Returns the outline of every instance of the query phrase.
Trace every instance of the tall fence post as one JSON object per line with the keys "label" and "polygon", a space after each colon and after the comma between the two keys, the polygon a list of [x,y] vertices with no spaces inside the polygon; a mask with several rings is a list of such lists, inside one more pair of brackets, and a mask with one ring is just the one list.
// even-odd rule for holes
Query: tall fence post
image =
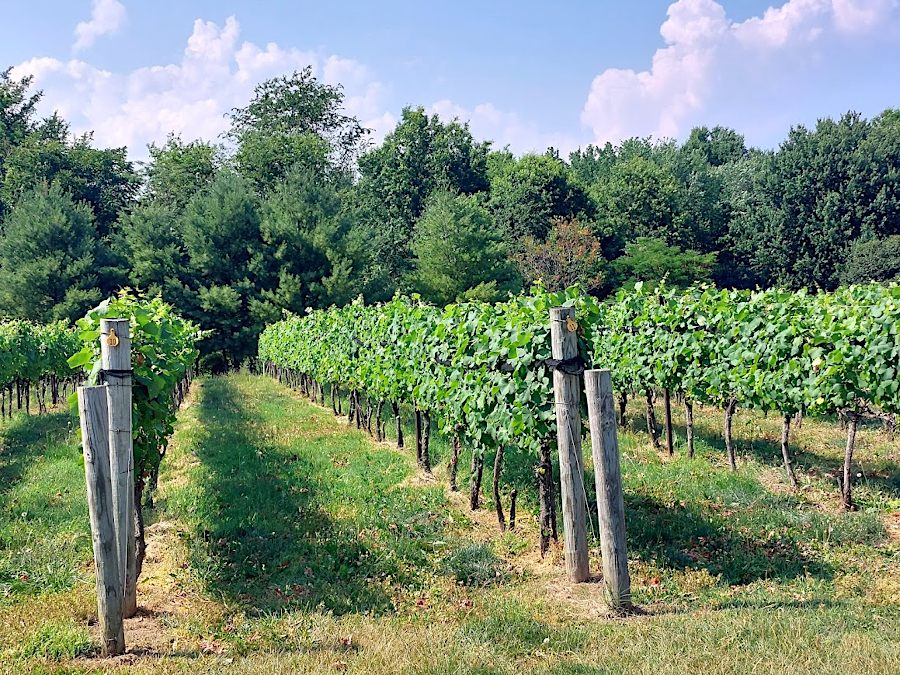
{"label": "tall fence post", "polygon": [[113,500],[116,505],[115,524],[120,573],[123,581],[124,597],[123,611],[125,617],[133,617],[137,610],[136,593],[136,556],[134,530],[135,507],[134,502],[134,463],[132,429],[132,391],[130,327],[128,318],[101,319],[101,372],[103,380],[107,385],[111,476]]}
{"label": "tall fence post", "polygon": [[124,653],[125,647],[122,606],[123,598],[122,578],[120,574],[114,519],[115,506],[110,478],[109,415],[106,386],[78,388],[78,399],[89,509],[96,574],[98,613],[102,639],[102,651],[104,656],[112,656]]}
{"label": "tall fence post", "polygon": [[622,483],[611,375],[609,370],[586,370],[585,375],[593,462],[595,472],[604,583],[610,608],[617,612],[631,607],[631,591],[628,564]]}
{"label": "tall fence post", "polygon": [[[586,499],[583,476],[583,467],[581,447],[580,377],[556,368],[553,374],[559,457],[564,536],[564,552],[568,579],[575,582],[585,581],[590,575],[586,530]],[[559,361],[564,361],[578,356],[578,349],[574,308],[551,308],[551,336],[552,358]]]}

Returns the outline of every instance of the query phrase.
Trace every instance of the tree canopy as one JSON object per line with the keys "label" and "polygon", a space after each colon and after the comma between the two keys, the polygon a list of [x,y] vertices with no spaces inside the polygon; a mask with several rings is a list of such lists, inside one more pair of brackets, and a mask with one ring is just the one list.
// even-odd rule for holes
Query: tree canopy
{"label": "tree canopy", "polygon": [[489,213],[470,196],[455,195],[447,191],[438,191],[431,196],[418,224],[412,245],[413,269],[409,277],[409,285],[431,302],[444,305],[463,299],[493,301],[503,299],[519,286],[517,274],[507,254],[505,243],[495,229]]}
{"label": "tree canopy", "polygon": [[230,127],[221,140],[184,139],[174,134],[147,148],[148,160],[137,169],[125,148],[98,148],[91,133],[75,135],[60,115],[39,116],[42,93],[7,69],[0,74],[0,313],[43,320],[75,317],[99,299],[125,285],[158,294],[210,332],[201,349],[221,364],[237,364],[253,354],[260,329],[285,314],[350,303],[361,295],[368,301],[388,300],[400,289],[442,303],[467,298],[497,301],[535,281],[553,290],[576,282],[601,298],[637,281],[704,282],[727,288],[833,289],[839,284],[900,279],[900,111],[891,108],[868,120],[856,113],[792,128],[777,150],[750,148],[739,131],[720,126],[694,128],[685,140],[638,138],[580,148],[564,159],[552,148],[519,156],[473,135],[467,124],[411,105],[377,147],[359,120],[347,110],[342,86],[320,81],[311,67],[257,84],[249,102],[228,114]]}

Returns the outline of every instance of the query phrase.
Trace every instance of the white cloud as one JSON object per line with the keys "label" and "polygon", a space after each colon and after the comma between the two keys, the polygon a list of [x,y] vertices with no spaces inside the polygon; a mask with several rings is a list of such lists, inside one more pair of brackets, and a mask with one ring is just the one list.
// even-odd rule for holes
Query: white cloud
{"label": "white cloud", "polygon": [[[607,69],[593,80],[582,114],[582,124],[593,132],[595,142],[617,142],[633,136],[679,137],[700,117],[703,110],[723,91],[736,92],[735,83],[756,84],[783,81],[794,68],[816,58],[811,49],[828,50],[831,35],[856,36],[887,35],[899,21],[897,0],[791,0],[740,23],[731,21],[722,6],[713,0],[679,0],[670,5],[660,31],[666,45],[655,52],[649,70]],[[790,87],[772,87],[782,93],[790,95]],[[767,111],[759,110],[760,117]]]}
{"label": "white cloud", "polygon": [[73,51],[78,51],[90,47],[98,37],[117,31],[126,21],[126,9],[118,0],[93,0],[92,12],[90,21],[78,23],[75,31],[77,39],[73,46]]}
{"label": "white cloud", "polygon": [[835,23],[838,29],[847,32],[864,32],[876,27],[881,22],[890,16],[891,12],[900,5],[897,0],[833,0],[833,7],[835,18]]}
{"label": "white cloud", "polygon": [[783,47],[791,40],[800,41],[814,39],[819,35],[823,25],[831,16],[831,0],[791,0],[779,8],[769,7],[761,17],[753,17],[742,23],[733,25],[733,35],[741,43],[749,48],[765,50]]}
{"label": "white cloud", "polygon": [[45,57],[33,59],[16,66],[14,76],[33,75],[37,86],[44,91],[44,113],[56,110],[71,123],[76,134],[93,129],[98,146],[127,147],[133,159],[146,159],[146,145],[151,142],[162,143],[170,131],[179,134],[186,140],[201,139],[215,141],[229,125],[224,113],[248,103],[257,84],[269,78],[287,74],[310,65],[319,79],[331,83],[340,82],[345,85],[345,109],[375,129],[374,138],[379,141],[396,121],[384,111],[385,87],[363,66],[353,61],[269,43],[263,47],[239,40],[240,26],[235,17],[229,17],[223,25],[201,20],[196,21],[180,62],[144,67],[122,74],[102,70],[82,60],[63,61]]}
{"label": "white cloud", "polygon": [[468,123],[473,136],[478,140],[493,140],[492,148],[499,149],[508,145],[513,152],[520,155],[529,152],[543,153],[549,147],[553,147],[560,151],[561,156],[566,156],[580,144],[569,134],[543,132],[534,124],[522,120],[517,113],[500,110],[491,103],[478,104],[471,110],[445,99],[432,104],[429,108],[430,114],[436,114],[445,122],[455,118]]}

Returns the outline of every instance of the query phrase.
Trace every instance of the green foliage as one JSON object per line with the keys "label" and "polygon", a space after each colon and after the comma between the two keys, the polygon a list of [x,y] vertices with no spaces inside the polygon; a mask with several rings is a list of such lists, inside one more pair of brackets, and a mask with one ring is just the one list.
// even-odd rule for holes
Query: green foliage
{"label": "green foliage", "polygon": [[34,132],[38,126],[34,119],[37,107],[42,97],[41,91],[33,94],[28,93],[33,81],[33,76],[27,76],[18,81],[11,77],[12,67],[0,72],[0,219],[2,219],[11,206],[3,200],[3,187],[6,175],[6,164],[8,156]]}
{"label": "green foliage", "polygon": [[489,144],[476,142],[467,125],[456,121],[442,122],[437,115],[429,116],[423,108],[404,108],[399,124],[385,139],[381,146],[366,153],[359,160],[360,179],[357,194],[362,217],[372,232],[375,262],[382,266],[393,283],[398,285],[409,269],[409,250],[415,226],[427,206],[429,197],[438,189],[465,195],[477,194],[488,190],[487,159]]}
{"label": "green foliage", "polygon": [[745,174],[739,181],[733,181],[728,200],[734,213],[728,225],[728,235],[723,244],[726,249],[734,248],[736,267],[746,267],[757,278],[749,280],[765,286],[780,285],[784,287],[834,290],[841,280],[852,242],[860,237],[884,239],[898,233],[896,215],[900,206],[900,127],[890,109],[870,122],[853,112],[838,119],[820,119],[815,128],[795,127],[777,152],[755,158],[751,155],[747,168],[738,163],[727,170],[727,174]]}
{"label": "green foliage", "polygon": [[202,287],[227,286],[249,273],[261,246],[257,202],[245,180],[233,173],[224,173],[219,175],[208,191],[196,195],[187,206],[183,218],[183,239],[185,252],[192,273]]}
{"label": "green foliage", "polygon": [[177,210],[171,206],[148,203],[140,205],[121,220],[120,226],[123,248],[131,267],[129,279],[131,284],[151,294],[163,294],[167,297],[180,298],[181,292],[180,276],[185,276],[187,263],[182,243],[182,221]]}
{"label": "green foliage", "polygon": [[704,254],[691,250],[682,251],[678,246],[668,246],[663,240],[646,237],[639,237],[634,241],[625,245],[625,254],[614,262],[613,266],[619,284],[632,285],[639,281],[656,284],[665,280],[670,285],[678,287],[686,287],[692,284],[710,282],[716,255],[714,253]]}
{"label": "green foliage", "polygon": [[732,129],[716,126],[711,129],[704,126],[694,128],[683,147],[686,152],[697,152],[709,165],[714,167],[741,160],[746,156],[747,151],[743,136]]}
{"label": "green foliage", "polygon": [[551,373],[544,363],[550,355],[548,312],[552,306],[573,305],[584,334],[579,343],[588,362],[611,369],[615,388],[621,392],[669,389],[695,401],[721,406],[734,398],[746,408],[792,415],[799,411],[828,414],[871,407],[890,413],[900,412],[900,345],[895,338],[894,318],[900,313],[900,286],[854,286],[834,294],[811,295],[777,290],[750,292],[692,288],[684,292],[663,286],[650,287],[638,282],[632,290],[621,290],[612,303],[600,305],[575,289],[555,294],[542,291],[494,305],[474,302],[450,305],[442,310],[400,295],[387,304],[367,307],[360,303],[289,319],[267,328],[260,338],[259,358],[272,366],[366,392],[376,400],[412,404],[436,418],[442,430],[460,432],[478,450],[507,445],[536,454],[543,439],[553,436]]}
{"label": "green foliage", "polygon": [[246,131],[241,137],[240,147],[235,157],[235,165],[241,175],[247,179],[258,194],[266,194],[277,187],[287,176],[289,172],[298,168],[315,173],[324,174],[328,168],[329,146],[327,142],[316,134],[298,134],[274,135],[266,129]]}
{"label": "green foliage", "polygon": [[621,159],[614,164],[606,181],[597,184],[593,191],[599,206],[599,218],[607,229],[622,245],[642,237],[659,239],[670,245],[682,243],[685,233],[686,212],[683,191],[670,167],[652,157],[637,155],[625,160]]}
{"label": "green foliage", "polygon": [[569,164],[573,172],[584,185],[590,186],[600,182],[607,178],[612,167],[617,162],[618,152],[608,141],[602,148],[589,143],[584,149],[579,149],[569,154]]}
{"label": "green foliage", "polygon": [[237,364],[253,352],[253,342],[264,324],[263,318],[254,314],[254,306],[264,285],[259,277],[265,263],[256,198],[246,180],[232,172],[219,175],[207,191],[198,194],[189,202],[182,219],[183,248],[187,265],[186,274],[179,274],[185,289],[175,302],[186,316],[213,332],[203,348],[207,351],[223,351]]}
{"label": "green foliage", "polygon": [[146,201],[158,206],[167,206],[177,210],[183,209],[194,194],[208,187],[215,177],[222,164],[220,149],[211,144],[200,141],[184,142],[176,134],[170,134],[162,147],[151,143],[148,147],[151,159],[144,172],[146,183]]}
{"label": "green foliage", "polygon": [[579,218],[585,221],[590,220],[593,215],[593,205],[581,184],[566,164],[548,152],[542,155],[529,154],[514,162],[507,162],[491,181],[489,207],[495,218],[497,228],[507,237],[511,244],[520,244],[524,237],[531,236],[542,240],[546,238],[555,218]]}
{"label": "green foliage", "polygon": [[263,363],[313,376],[322,381],[365,391],[378,400],[414,404],[418,409],[430,412],[444,430],[456,429],[479,450],[506,444],[536,456],[543,440],[553,435],[554,407],[547,393],[551,387],[551,371],[544,363],[550,356],[548,313],[552,306],[574,305],[581,320],[594,321],[599,310],[595,301],[575,288],[563,293],[540,292],[531,296],[518,296],[497,304],[474,302],[450,305],[441,310],[423,302],[417,297],[396,296],[390,303],[366,307],[360,302],[326,311],[317,311],[269,326],[260,338],[259,357]]}
{"label": "green foliage", "polygon": [[266,251],[265,271],[259,276],[266,290],[261,301],[269,307],[268,317],[280,318],[282,309],[298,313],[309,307],[319,307],[350,302],[364,286],[360,278],[368,260],[362,233],[356,229],[344,207],[344,199],[333,183],[314,172],[296,166],[261,206],[260,232]]}
{"label": "green foliage", "polygon": [[175,411],[172,396],[178,383],[187,375],[199,353],[194,344],[203,337],[202,332],[192,323],[181,318],[173,309],[159,298],[148,299],[125,290],[117,296],[109,298],[76,322],[83,347],[67,361],[72,368],[82,367],[89,376],[88,384],[97,384],[100,367],[100,319],[105,318],[126,318],[130,320],[133,376],[132,380],[134,452],[136,476],[143,477],[154,471],[158,467],[173,429]]}
{"label": "green foliage", "polygon": [[409,278],[410,287],[429,301],[442,306],[466,297],[487,301],[496,301],[517,289],[517,275],[507,255],[505,243],[495,231],[489,213],[471,198],[442,191],[433,194],[425,211],[417,224],[415,236],[411,248],[414,255],[414,269]]}
{"label": "green foliage", "polygon": [[51,131],[48,125],[54,123],[52,118],[34,132],[21,144],[10,150],[5,162],[5,176],[0,188],[0,199],[13,206],[38,185],[56,183],[77,202],[86,204],[93,214],[100,237],[105,237],[113,232],[118,215],[130,206],[138,192],[140,180],[127,156],[126,148],[98,149],[92,147],[90,134],[70,139],[67,125],[61,123]]}
{"label": "green foliage", "polygon": [[847,285],[875,282],[896,281],[900,275],[900,235],[891,235],[884,239],[857,240],[852,244],[846,266],[841,274],[842,284]]}
{"label": "green foliage", "polygon": [[90,209],[82,204],[77,204],[55,183],[49,187],[41,185],[22,198],[6,219],[0,241],[0,314],[44,323],[62,319],[72,320],[101,299],[110,288],[107,249],[101,244]]}
{"label": "green foliage", "polygon": [[205,189],[193,195],[181,210],[176,196],[157,195],[122,219],[122,241],[132,265],[131,281],[146,293],[159,294],[202,327],[213,332],[203,345],[204,353],[217,353],[234,367],[254,354],[257,338],[264,325],[280,318],[283,310],[299,313],[307,308],[346,303],[375,284],[368,277],[370,255],[365,230],[353,227],[352,215],[346,207],[347,197],[328,176],[297,166],[260,201],[246,178],[223,168]]}
{"label": "green foliage", "polygon": [[[728,221],[728,213],[724,207],[722,170],[713,151],[690,140],[680,147],[673,142],[632,138],[615,147],[608,143],[602,148],[591,146],[570,155],[571,167],[585,184],[596,205],[596,230],[604,235],[604,256],[611,261],[622,254],[624,246],[643,236],[663,240],[667,245],[707,253],[720,250]],[[708,141],[712,132],[700,128],[691,139],[703,137]],[[727,130],[717,130],[716,134],[730,135]]]}
{"label": "green foliage", "polygon": [[366,143],[367,130],[361,127],[357,119],[342,112],[344,96],[340,85],[321,84],[312,73],[312,67],[307,67],[288,76],[274,78],[257,85],[251,102],[245,108],[234,108],[230,115],[233,124],[227,135],[238,145],[234,164],[261,194],[270,190],[296,166],[321,171],[332,168],[340,172],[349,171]]}
{"label": "green foliage", "polygon": [[900,286],[853,286],[831,294],[812,295],[775,290],[750,292],[696,288],[681,292],[662,287],[650,288],[638,283],[633,291],[620,291],[614,303],[603,308],[602,322],[589,326],[588,342],[611,364],[615,386],[620,390],[642,392],[648,388],[670,388],[698,401],[721,405],[733,397],[746,407],[790,415],[802,410],[829,414],[870,405],[889,413],[900,412],[897,375],[900,370],[900,346],[894,338],[893,318],[900,309]]}
{"label": "green foliage", "polygon": [[51,375],[61,379],[69,376],[73,373],[67,363],[68,357],[78,349],[78,341],[77,334],[63,322],[44,325],[23,321],[13,321],[0,324],[0,388],[10,386],[17,381],[24,383],[37,384],[41,378]]}

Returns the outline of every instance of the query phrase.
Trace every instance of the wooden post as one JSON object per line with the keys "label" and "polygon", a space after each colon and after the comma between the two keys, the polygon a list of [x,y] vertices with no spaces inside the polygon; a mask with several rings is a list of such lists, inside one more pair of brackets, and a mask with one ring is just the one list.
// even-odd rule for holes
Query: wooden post
{"label": "wooden post", "polygon": [[422,413],[417,407],[415,410],[415,432],[416,454],[417,464],[420,468],[422,464],[422,442]]}
{"label": "wooden post", "polygon": [[684,405],[685,405],[686,423],[686,434],[688,450],[688,458],[694,458],[694,436],[693,413],[693,404],[689,399],[685,398]]}
{"label": "wooden post", "polygon": [[854,411],[845,411],[845,415],[847,419],[847,439],[843,471],[842,492],[842,506],[846,511],[854,510],[854,506],[852,498],[852,461],[859,414]]}
{"label": "wooden post", "polygon": [[106,387],[78,387],[78,398],[93,549],[96,569],[96,583],[103,656],[121,655],[125,650],[122,604],[123,600],[122,578],[120,574],[114,519],[115,508],[110,477],[109,416]]}
{"label": "wooden post", "polygon": [[671,406],[671,396],[670,389],[666,388],[664,391],[664,403],[665,421],[667,445],[667,450],[669,457],[674,457],[673,430],[673,426]]}
{"label": "wooden post", "polygon": [[402,428],[400,412],[398,403],[392,402],[392,407],[396,425],[397,447],[402,449],[404,446],[404,440]]}
{"label": "wooden post", "polygon": [[136,558],[134,528],[134,463],[132,429],[132,394],[130,328],[128,318],[101,319],[101,370],[105,371],[104,380],[108,386],[107,391],[109,416],[110,459],[113,501],[116,505],[115,516],[115,526],[119,555],[120,573],[123,577],[124,599],[123,611],[126,617],[134,616],[137,610],[136,595]]}
{"label": "wooden post", "polygon": [[[581,446],[582,426],[580,414],[580,378],[555,369],[553,374],[557,428],[564,535],[564,551],[567,575],[570,581],[583,582],[590,577],[586,531],[586,498],[583,479],[583,470]],[[551,308],[551,343],[553,360],[566,360],[578,356],[577,336],[574,327],[574,308]]]}
{"label": "wooden post", "polygon": [[595,473],[604,582],[610,607],[616,612],[631,607],[631,592],[628,565],[624,504],[611,375],[609,370],[587,370],[585,374],[592,452]]}

